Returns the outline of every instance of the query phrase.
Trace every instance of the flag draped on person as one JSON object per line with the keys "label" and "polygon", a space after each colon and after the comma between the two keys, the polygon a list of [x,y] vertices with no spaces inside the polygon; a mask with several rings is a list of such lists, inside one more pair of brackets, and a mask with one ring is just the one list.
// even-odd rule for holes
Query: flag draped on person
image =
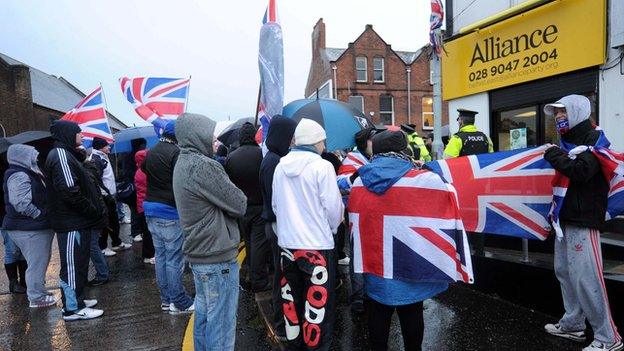
{"label": "flag draped on person", "polygon": [[434,52],[439,56],[440,56],[442,49],[442,38],[440,34],[435,31],[441,27],[443,22],[444,17],[444,13],[443,6],[441,0],[430,0],[431,7],[430,24],[430,31],[429,35],[430,39],[430,43]]}
{"label": "flag draped on person", "polygon": [[266,139],[270,121],[272,117],[282,113],[284,92],[284,63],[282,31],[278,18],[276,0],[270,0],[265,12],[260,33],[258,62],[260,74],[260,96],[258,108],[258,117],[260,121],[262,129],[262,140]]}
{"label": "flag draped on person", "polygon": [[[569,185],[569,179],[556,171],[552,167],[542,156],[548,145],[535,148],[468,156],[430,162],[425,165],[437,173],[454,186],[457,192],[461,215],[466,231],[473,232],[503,235],[531,239],[545,240],[553,227],[558,235],[562,235],[559,225],[559,213]],[[610,186],[606,216],[607,220],[624,213],[624,155],[611,151],[603,142],[598,142],[596,147],[571,146],[566,149],[571,157],[589,149],[599,160],[605,177]]]}
{"label": "flag draped on person", "polygon": [[71,110],[61,117],[61,120],[73,121],[79,125],[82,131],[83,139],[83,147],[90,148],[94,137],[98,137],[103,139],[110,143],[114,141],[107,119],[103,96],[102,87],[100,86],[83,99]]}
{"label": "flag draped on person", "polygon": [[[410,170],[382,195],[369,191],[363,184],[361,178],[357,178],[352,187],[348,205],[350,225],[354,243],[354,271],[358,273],[369,273],[383,278],[417,282],[473,282],[473,273],[469,248],[456,200],[453,187],[445,182],[435,173],[423,170]],[[427,201],[414,201],[414,199],[427,199]]]}
{"label": "flag draped on person", "polygon": [[164,129],[164,127],[169,120],[175,119],[181,114],[185,112],[190,82],[190,78],[168,78],[142,77],[132,78],[124,77],[120,79],[121,89],[126,98],[134,107],[136,113],[144,120],[151,123],[157,128]]}

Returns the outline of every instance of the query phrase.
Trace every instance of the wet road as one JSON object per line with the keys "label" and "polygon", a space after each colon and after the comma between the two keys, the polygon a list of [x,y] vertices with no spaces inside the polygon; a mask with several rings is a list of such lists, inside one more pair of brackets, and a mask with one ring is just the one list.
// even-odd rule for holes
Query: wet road
{"label": "wet road", "polygon": [[[143,263],[140,256],[140,243],[134,243],[133,248],[108,259],[111,270],[111,280],[107,285],[88,289],[88,296],[99,299],[98,307],[105,310],[104,317],[95,320],[66,323],[61,319],[60,307],[41,309],[29,309],[25,295],[9,295],[5,273],[0,273],[0,350],[180,350],[189,318],[184,315],[173,316],[160,311],[153,266]],[[425,303],[425,325],[424,350],[581,350],[582,345],[549,336],[542,331],[543,324],[553,321],[552,317],[517,306],[496,298],[476,292],[464,286],[455,286],[436,298]],[[336,324],[332,350],[368,350],[365,317],[352,315],[346,302],[347,292],[344,286],[338,290],[338,305],[336,313]],[[271,345],[266,338],[263,324],[251,294],[242,291],[240,295],[236,350],[272,350]],[[48,286],[58,297],[58,257],[55,241],[53,257],[48,273]],[[395,315],[390,338],[390,350],[403,350],[400,329]],[[189,292],[193,292],[191,274],[185,274],[185,283]]]}

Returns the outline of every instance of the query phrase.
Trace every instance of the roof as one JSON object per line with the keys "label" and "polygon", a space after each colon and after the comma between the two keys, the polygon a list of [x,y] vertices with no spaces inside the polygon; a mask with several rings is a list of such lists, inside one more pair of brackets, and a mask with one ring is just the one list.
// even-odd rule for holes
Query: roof
{"label": "roof", "polygon": [[[420,56],[423,51],[427,46],[426,46],[414,52],[400,51],[394,51],[401,59],[406,65],[410,65]],[[338,60],[347,49],[341,48],[325,48],[325,52],[330,62],[334,62]]]}
{"label": "roof", "polygon": [[[34,104],[63,113],[70,110],[87,95],[63,78],[48,74],[33,67],[27,65],[12,58],[0,53],[0,58],[12,66],[21,65],[28,67],[31,80],[32,99]],[[120,129],[128,128],[125,124],[111,114],[107,112],[111,128]]]}

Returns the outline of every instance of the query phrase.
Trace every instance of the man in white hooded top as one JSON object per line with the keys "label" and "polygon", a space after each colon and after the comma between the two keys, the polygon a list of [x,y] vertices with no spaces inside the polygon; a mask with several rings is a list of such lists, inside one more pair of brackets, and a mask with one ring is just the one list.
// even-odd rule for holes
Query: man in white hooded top
{"label": "man in white hooded top", "polygon": [[295,145],[289,153],[281,159],[276,168],[273,180],[272,206],[276,217],[276,232],[281,253],[281,261],[284,277],[281,284],[286,333],[289,349],[316,349],[325,350],[329,348],[333,331],[333,319],[335,276],[335,260],[333,236],[342,220],[343,206],[333,166],[327,161],[322,159],[320,155],[325,148],[326,132],[317,122],[307,119],[302,119],[295,130],[294,139]]}

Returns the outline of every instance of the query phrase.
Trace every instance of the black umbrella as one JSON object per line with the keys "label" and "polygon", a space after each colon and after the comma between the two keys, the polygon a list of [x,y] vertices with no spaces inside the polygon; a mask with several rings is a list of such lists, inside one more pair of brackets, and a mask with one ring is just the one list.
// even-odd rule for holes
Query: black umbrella
{"label": "black umbrella", "polygon": [[[27,131],[10,137],[4,138],[0,138],[0,154],[5,153],[10,145],[17,144],[28,144],[36,147],[38,146],[51,148],[53,141],[51,135],[48,131]],[[43,150],[38,150],[41,152]]]}
{"label": "black umbrella", "polygon": [[248,117],[244,118],[240,118],[233,123],[224,129],[217,138],[220,142],[227,146],[233,145],[239,142],[239,131],[243,124],[248,123],[254,124],[255,120],[253,117]]}

